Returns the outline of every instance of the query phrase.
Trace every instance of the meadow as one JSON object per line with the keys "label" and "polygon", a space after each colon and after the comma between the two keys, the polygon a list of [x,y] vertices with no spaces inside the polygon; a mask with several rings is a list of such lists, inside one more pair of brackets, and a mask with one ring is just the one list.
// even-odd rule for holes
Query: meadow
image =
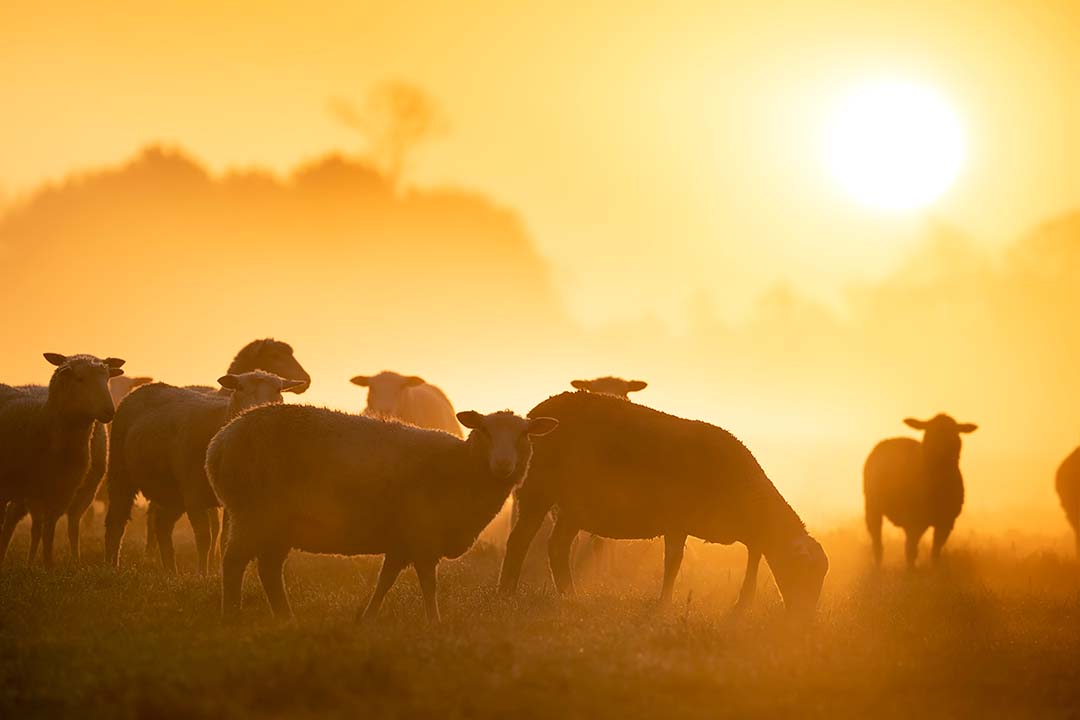
{"label": "meadow", "polygon": [[356,626],[355,612],[373,586],[379,559],[292,555],[285,569],[297,620],[283,624],[272,619],[252,567],[245,581],[243,619],[233,626],[219,623],[219,578],[194,575],[194,548],[185,527],[178,534],[179,576],[169,577],[143,551],[138,516],[130,526],[119,573],[105,568],[100,527],[87,534],[83,567],[71,567],[61,540],[59,566],[52,572],[26,564],[27,528],[23,523],[0,575],[0,717],[453,717],[932,717],[1076,717],[1080,706],[1080,572],[1065,535],[1042,538],[959,530],[941,567],[905,572],[898,537],[889,537],[885,570],[872,570],[865,533],[855,525],[819,535],[833,562],[816,623],[810,628],[790,624],[765,570],[754,610],[740,616],[731,615],[745,556],[743,548],[690,544],[672,608],[656,607],[661,551],[659,543],[622,543],[583,569],[577,598],[558,599],[547,576],[541,537],[532,547],[522,594],[509,600],[494,593],[502,550],[485,542],[440,569],[441,625],[427,627],[414,574],[407,572],[388,596],[377,624]]}

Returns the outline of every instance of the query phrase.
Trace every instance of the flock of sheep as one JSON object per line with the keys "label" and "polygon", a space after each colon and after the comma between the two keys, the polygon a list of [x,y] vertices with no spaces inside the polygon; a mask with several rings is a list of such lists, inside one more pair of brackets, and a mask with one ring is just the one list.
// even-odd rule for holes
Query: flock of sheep
{"label": "flock of sheep", "polygon": [[[215,386],[178,386],[123,376],[123,359],[44,354],[55,368],[48,387],[0,385],[0,563],[20,519],[31,514],[31,562],[41,544],[46,567],[53,564],[53,538],[59,517],[66,514],[72,559],[79,560],[79,521],[105,482],[105,562],[116,565],[136,494],[147,498],[147,546],[156,547],[167,570],[176,571],[172,538],[175,522],[186,513],[193,530],[200,574],[215,564],[219,534],[223,615],[239,613],[243,575],[253,559],[274,615],[292,616],[282,570],[289,551],[384,556],[376,587],[358,618],[372,617],[401,571],[411,565],[417,573],[428,619],[438,620],[436,568],[441,559],[463,555],[510,500],[514,511],[498,587],[505,593],[515,592],[527,549],[546,518],[554,518],[547,550],[551,573],[559,593],[574,593],[570,556],[574,539],[583,531],[598,539],[664,538],[663,602],[670,601],[688,537],[748,547],[748,561],[738,606],[752,602],[763,555],[789,612],[809,616],[816,607],[828,566],[826,554],[762,470],[750,451],[729,432],[707,423],[675,417],[629,401],[628,394],[645,388],[645,382],[606,378],[571,383],[576,390],[546,399],[524,417],[508,412],[455,412],[444,392],[420,378],[388,372],[351,378],[369,391],[363,416],[282,402],[283,392],[303,393],[312,381],[286,343],[266,338],[244,346]],[[864,467],[866,518],[877,562],[881,563],[883,517],[905,530],[907,563],[914,565],[920,537],[934,528],[932,556],[936,561],[962,507],[964,492],[959,466],[961,435],[977,429],[941,414],[928,421],[904,420],[925,437],[888,439],[875,446]],[[1058,473],[1057,489],[1075,529],[1080,519],[1080,449],[1069,456]]]}

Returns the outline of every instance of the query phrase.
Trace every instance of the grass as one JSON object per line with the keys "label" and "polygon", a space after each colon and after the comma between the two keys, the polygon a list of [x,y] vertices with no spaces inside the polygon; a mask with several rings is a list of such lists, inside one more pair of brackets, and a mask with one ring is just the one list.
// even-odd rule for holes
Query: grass
{"label": "grass", "polygon": [[890,567],[879,573],[868,568],[866,541],[856,530],[835,531],[821,539],[834,561],[818,622],[808,629],[789,625],[765,572],[756,610],[738,619],[727,612],[736,595],[744,555],[739,549],[693,545],[672,608],[658,610],[654,602],[662,554],[656,543],[623,544],[582,583],[579,598],[557,599],[545,575],[540,547],[534,548],[522,594],[509,601],[492,592],[502,555],[486,544],[440,570],[443,624],[426,627],[415,577],[403,574],[374,626],[356,627],[353,614],[374,583],[378,558],[325,558],[294,553],[286,570],[297,621],[273,622],[253,572],[246,578],[244,619],[231,627],[218,623],[218,579],[196,577],[190,540],[178,544],[179,577],[168,577],[142,555],[138,537],[128,541],[119,573],[102,568],[100,531],[85,542],[86,565],[71,567],[61,540],[61,565],[52,572],[25,565],[26,533],[23,527],[0,574],[0,717],[461,717],[860,717],[1076,717],[1080,707],[1080,571],[1060,541],[1051,545],[958,536],[943,567],[907,573],[899,569],[899,543],[888,548]]}

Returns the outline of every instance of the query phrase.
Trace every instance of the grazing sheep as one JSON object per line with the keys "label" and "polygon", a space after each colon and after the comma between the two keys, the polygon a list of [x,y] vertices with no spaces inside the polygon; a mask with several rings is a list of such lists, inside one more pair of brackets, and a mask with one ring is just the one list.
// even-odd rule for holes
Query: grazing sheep
{"label": "grazing sheep", "polygon": [[1076,448],[1061,464],[1056,474],[1056,490],[1068,520],[1076,535],[1077,554],[1080,555],[1080,448]]}
{"label": "grazing sheep", "polygon": [[353,384],[368,388],[367,404],[364,414],[373,417],[397,420],[423,428],[443,430],[459,437],[463,436],[452,405],[442,390],[416,376],[404,376],[394,372],[385,371],[373,376],[355,376],[349,381]]}
{"label": "grazing sheep", "polygon": [[581,529],[607,538],[634,539],[665,537],[665,566],[660,602],[669,603],[688,535],[724,545],[739,542],[764,554],[789,611],[808,616],[815,608],[829,563],[823,549],[807,532],[801,520],[772,484],[748,449],[726,430],[705,423],[683,419],[613,397],[581,392],[560,394],[539,404],[528,415],[553,417],[560,422],[560,432],[536,442],[531,471],[519,489],[520,515],[508,541],[499,588],[507,594],[516,591],[524,556],[543,519],[554,506],[556,519],[547,548],[554,582],[562,594],[574,593],[569,557],[572,542]]}
{"label": "grazing sheep", "polygon": [[172,535],[174,525],[181,515],[187,514],[195,536],[200,574],[206,573],[214,536],[209,515],[212,510],[215,518],[219,503],[208,483],[204,471],[206,449],[211,439],[229,419],[250,408],[267,403],[281,403],[283,391],[294,391],[304,384],[304,380],[286,380],[260,370],[236,375],[228,374],[219,379],[221,386],[233,392],[226,397],[159,383],[147,385],[134,392],[119,406],[110,437],[108,484],[110,502],[106,520],[106,562],[118,566],[120,545],[135,496],[140,491],[155,507],[152,531],[156,533],[162,562],[167,571],[176,571]]}
{"label": "grazing sheep", "polygon": [[[236,355],[227,369],[228,374],[237,375],[259,370],[273,374],[283,379],[303,381],[292,392],[300,395],[310,387],[310,376],[295,358],[293,349],[288,343],[269,338],[250,341]],[[157,509],[152,501],[147,508],[146,521],[147,522],[145,552],[150,555],[158,551],[157,542],[157,534],[155,530]],[[208,512],[212,538],[211,552],[213,552],[220,529],[220,524],[217,507],[212,507]],[[227,396],[231,392],[228,388],[199,385],[190,385],[185,388],[206,393]]]}
{"label": "grazing sheep", "polygon": [[594,393],[613,396],[628,400],[630,392],[641,391],[647,387],[647,383],[639,380],[626,380],[617,377],[608,376],[591,380],[573,380],[570,385],[576,389]]}
{"label": "grazing sheep", "polygon": [[964,501],[963,481],[959,465],[961,434],[970,433],[978,428],[973,424],[959,424],[947,414],[939,414],[930,420],[922,421],[909,418],[903,421],[910,427],[925,431],[922,442],[909,438],[891,438],[878,443],[867,458],[863,470],[866,524],[872,539],[875,562],[880,566],[883,554],[882,535],[882,518],[886,517],[906,533],[906,558],[909,569],[914,567],[921,537],[930,526],[934,528],[932,559],[936,562],[960,512]]}
{"label": "grazing sheep", "polygon": [[222,610],[227,618],[240,611],[242,577],[250,560],[257,559],[260,579],[275,616],[292,616],[283,581],[283,564],[290,550],[350,555],[385,554],[376,588],[359,619],[373,617],[402,569],[411,564],[417,572],[429,621],[437,621],[436,568],[441,557],[456,558],[468,550],[527,472],[532,449],[531,436],[545,435],[558,424],[550,418],[523,419],[507,411],[486,415],[464,411],[456,416],[471,432],[465,441],[444,432],[306,406],[280,405],[247,412],[224,428],[212,441],[207,454],[207,472],[228,518],[222,565]]}
{"label": "grazing sheep", "polygon": [[[56,367],[47,389],[0,386],[0,510],[4,511],[3,527],[0,531],[0,558],[2,562],[16,525],[28,511],[32,517],[31,544],[28,562],[33,560],[39,540],[43,547],[45,567],[53,565],[52,550],[56,524],[60,516],[69,510],[77,490],[87,479],[91,464],[91,439],[95,433],[95,424],[111,422],[114,412],[107,379],[120,375],[124,360],[116,358],[100,359],[90,355],[67,356],[46,352],[45,359]],[[73,530],[72,555],[78,557],[78,517],[68,517],[69,539]]]}

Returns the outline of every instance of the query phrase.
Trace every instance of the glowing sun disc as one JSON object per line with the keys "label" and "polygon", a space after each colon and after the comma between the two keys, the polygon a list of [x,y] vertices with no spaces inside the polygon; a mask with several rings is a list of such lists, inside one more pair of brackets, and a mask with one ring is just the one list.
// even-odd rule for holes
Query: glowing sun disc
{"label": "glowing sun disc", "polygon": [[945,99],[927,87],[906,83],[880,82],[863,87],[845,98],[835,111],[827,127],[824,157],[830,174],[840,187],[861,204],[880,210],[899,211],[924,207],[938,198],[950,188],[958,177],[965,155],[964,132],[955,114]]}

